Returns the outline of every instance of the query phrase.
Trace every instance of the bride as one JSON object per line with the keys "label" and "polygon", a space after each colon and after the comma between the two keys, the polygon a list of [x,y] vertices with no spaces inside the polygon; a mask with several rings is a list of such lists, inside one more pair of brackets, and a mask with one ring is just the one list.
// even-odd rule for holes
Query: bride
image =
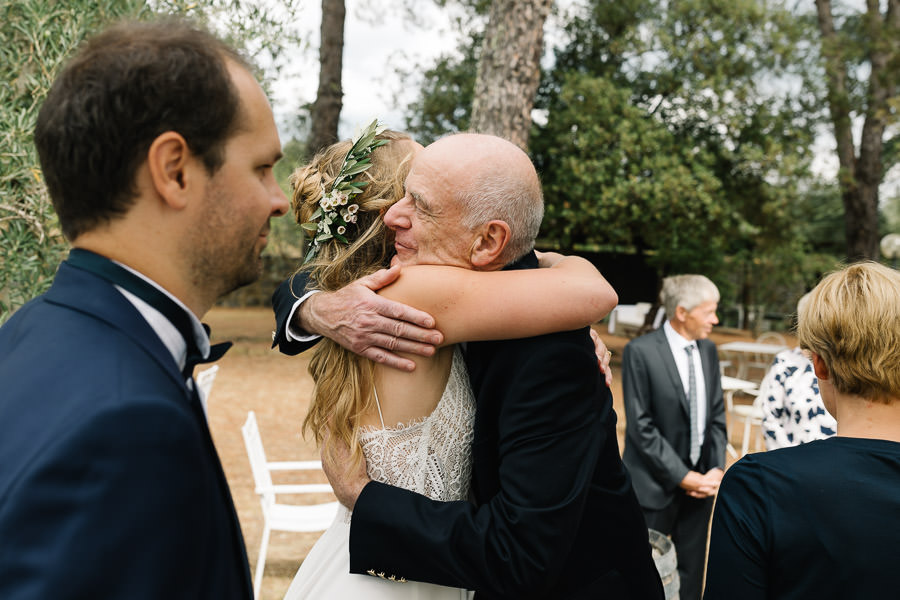
{"label": "bride", "polygon": [[[431,357],[412,356],[417,368],[407,373],[365,360],[326,338],[320,341],[308,366],[315,383],[311,405],[303,425],[321,446],[340,439],[353,449],[355,461],[365,460],[371,479],[409,489],[441,501],[466,500],[470,488],[472,428],[475,406],[459,342],[524,337],[581,328],[602,318],[616,304],[616,294],[599,272],[586,260],[547,252],[538,255],[543,268],[534,270],[478,272],[451,266],[426,265],[405,267],[396,283],[378,292],[432,314],[445,340]],[[340,142],[325,149],[293,173],[293,208],[298,222],[314,236],[303,268],[319,290],[332,291],[386,266],[393,252],[392,235],[381,220],[386,210],[404,195],[404,182],[414,155],[422,147],[401,133],[377,130],[375,121],[353,142]],[[342,505],[334,522],[313,547],[292,582],[284,600],[339,598],[394,599],[468,599],[468,591],[419,582],[396,583],[379,580],[384,574],[357,575],[349,572],[350,512]]]}

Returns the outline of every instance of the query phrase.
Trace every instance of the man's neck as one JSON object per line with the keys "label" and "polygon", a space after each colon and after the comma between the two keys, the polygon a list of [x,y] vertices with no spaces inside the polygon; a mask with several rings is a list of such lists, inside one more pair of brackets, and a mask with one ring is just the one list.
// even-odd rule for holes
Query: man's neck
{"label": "man's neck", "polygon": [[176,260],[169,260],[165,255],[157,253],[155,248],[147,247],[136,249],[130,241],[119,239],[115,236],[102,233],[86,232],[73,241],[72,246],[90,251],[127,266],[152,280],[181,302],[200,320],[211,307],[215,299],[207,300],[202,298],[188,285],[184,285],[184,278],[178,277]]}
{"label": "man's neck", "polygon": [[680,322],[675,319],[670,319],[668,322],[675,333],[676,333],[689,342],[696,341],[690,335]]}

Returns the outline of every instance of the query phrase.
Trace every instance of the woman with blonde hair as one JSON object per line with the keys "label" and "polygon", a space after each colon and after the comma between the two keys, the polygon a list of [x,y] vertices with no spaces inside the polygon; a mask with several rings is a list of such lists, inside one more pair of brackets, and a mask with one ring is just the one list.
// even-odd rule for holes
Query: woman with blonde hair
{"label": "woman with blonde hair", "polygon": [[810,352],[824,405],[837,421],[837,437],[745,457],[728,470],[721,484],[713,516],[705,598],[734,600],[773,598],[879,598],[892,595],[900,553],[895,537],[900,528],[900,272],[876,263],[855,263],[822,279],[799,312],[798,337],[801,346]]}
{"label": "woman with blonde hair", "polygon": [[[595,268],[583,259],[542,253],[540,270],[479,272],[450,266],[426,265],[405,267],[398,281],[378,292],[431,314],[445,339],[432,357],[415,356],[416,369],[408,373],[373,363],[326,339],[318,343],[309,367],[316,384],[304,427],[321,445],[341,441],[351,448],[357,461],[364,459],[371,479],[412,490],[439,501],[466,500],[469,490],[474,399],[457,342],[522,337],[585,327],[606,315],[616,303],[617,295]],[[374,124],[356,143],[341,142],[322,151],[293,175],[295,217],[314,236],[304,269],[316,287],[330,292],[387,266],[393,253],[393,238],[381,219],[385,212],[404,195],[403,186],[413,155],[422,147],[400,133],[386,131],[375,134]],[[377,578],[349,573],[349,511],[342,506],[334,524],[323,534],[302,565],[285,598],[467,598],[467,591],[418,582],[390,585]]]}

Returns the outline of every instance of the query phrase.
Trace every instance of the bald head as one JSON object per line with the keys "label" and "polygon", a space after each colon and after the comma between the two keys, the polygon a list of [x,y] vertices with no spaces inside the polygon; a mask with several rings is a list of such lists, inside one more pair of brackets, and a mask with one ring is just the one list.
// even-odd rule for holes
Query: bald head
{"label": "bald head", "polygon": [[505,221],[510,226],[511,238],[502,255],[503,263],[513,262],[532,249],[543,217],[543,198],[539,179],[531,161],[525,152],[507,140],[491,135],[464,133],[445,137],[426,147],[421,154],[443,167],[447,185],[462,212],[462,224],[468,229],[474,229],[493,220]]}

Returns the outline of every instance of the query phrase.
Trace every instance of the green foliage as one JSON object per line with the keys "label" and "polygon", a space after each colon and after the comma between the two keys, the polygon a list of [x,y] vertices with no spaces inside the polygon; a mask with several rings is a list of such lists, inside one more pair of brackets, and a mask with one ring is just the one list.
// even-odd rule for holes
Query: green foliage
{"label": "green foliage", "polygon": [[277,76],[294,57],[293,53],[306,48],[305,33],[301,28],[304,21],[300,16],[302,0],[147,0],[148,7],[156,14],[175,15],[188,18],[203,24],[237,49],[253,63],[261,67],[262,71],[259,75],[265,85]]}
{"label": "green foliage", "polygon": [[813,23],[777,2],[762,3],[755,0],[690,0],[664,3],[646,0],[593,0],[566,25],[569,42],[556,52],[556,67],[545,75],[539,100],[548,113],[546,126],[535,128],[531,145],[547,186],[547,219],[541,235],[557,239],[563,248],[583,243],[641,250],[661,276],[676,272],[702,271],[747,303],[769,302],[770,292],[804,276],[797,271],[808,248],[797,209],[807,181],[812,141],[823,114],[815,49],[807,40],[814,36]]}
{"label": "green foliage", "polygon": [[[295,218],[293,212],[289,212],[286,216],[270,220],[271,227],[266,254],[271,255],[298,258],[298,265],[303,256],[305,237]],[[280,186],[290,200],[292,196],[292,187],[290,181],[290,176],[297,167],[305,163],[308,158],[306,154],[306,141],[293,138],[284,143],[283,156],[273,169],[274,175]]]}
{"label": "green foliage", "polygon": [[650,261],[662,275],[674,269],[709,272],[718,270],[726,241],[722,234],[731,228],[732,216],[721,199],[721,183],[712,175],[711,157],[681,144],[663,123],[630,102],[631,90],[617,87],[606,78],[571,72],[562,83],[560,91],[549,107],[548,123],[532,139],[535,161],[542,174],[547,208],[541,236],[558,242],[564,249],[579,246],[648,250]]}
{"label": "green foliage", "polygon": [[270,73],[277,73],[279,66],[288,59],[283,50],[288,46],[297,46],[299,34],[294,27],[297,0],[264,3],[235,0],[207,0],[203,2],[189,2],[181,0],[160,0],[149,5],[142,0],[68,0],[64,2],[48,2],[44,0],[1,1],[0,9],[0,184],[0,322],[4,321],[23,303],[46,290],[67,248],[43,182],[33,140],[33,132],[39,109],[60,67],[84,39],[112,21],[124,18],[149,18],[156,14],[176,14],[204,22],[244,49],[249,58],[268,64]]}
{"label": "green foliage", "polygon": [[47,288],[67,248],[43,183],[33,142],[33,132],[39,108],[61,64],[90,32],[115,19],[138,14],[143,3],[126,0],[72,0],[62,3],[39,0],[20,0],[13,3],[6,2],[0,5],[0,130],[2,137],[0,156],[0,253],[3,257],[0,267],[0,323],[26,301]]}

